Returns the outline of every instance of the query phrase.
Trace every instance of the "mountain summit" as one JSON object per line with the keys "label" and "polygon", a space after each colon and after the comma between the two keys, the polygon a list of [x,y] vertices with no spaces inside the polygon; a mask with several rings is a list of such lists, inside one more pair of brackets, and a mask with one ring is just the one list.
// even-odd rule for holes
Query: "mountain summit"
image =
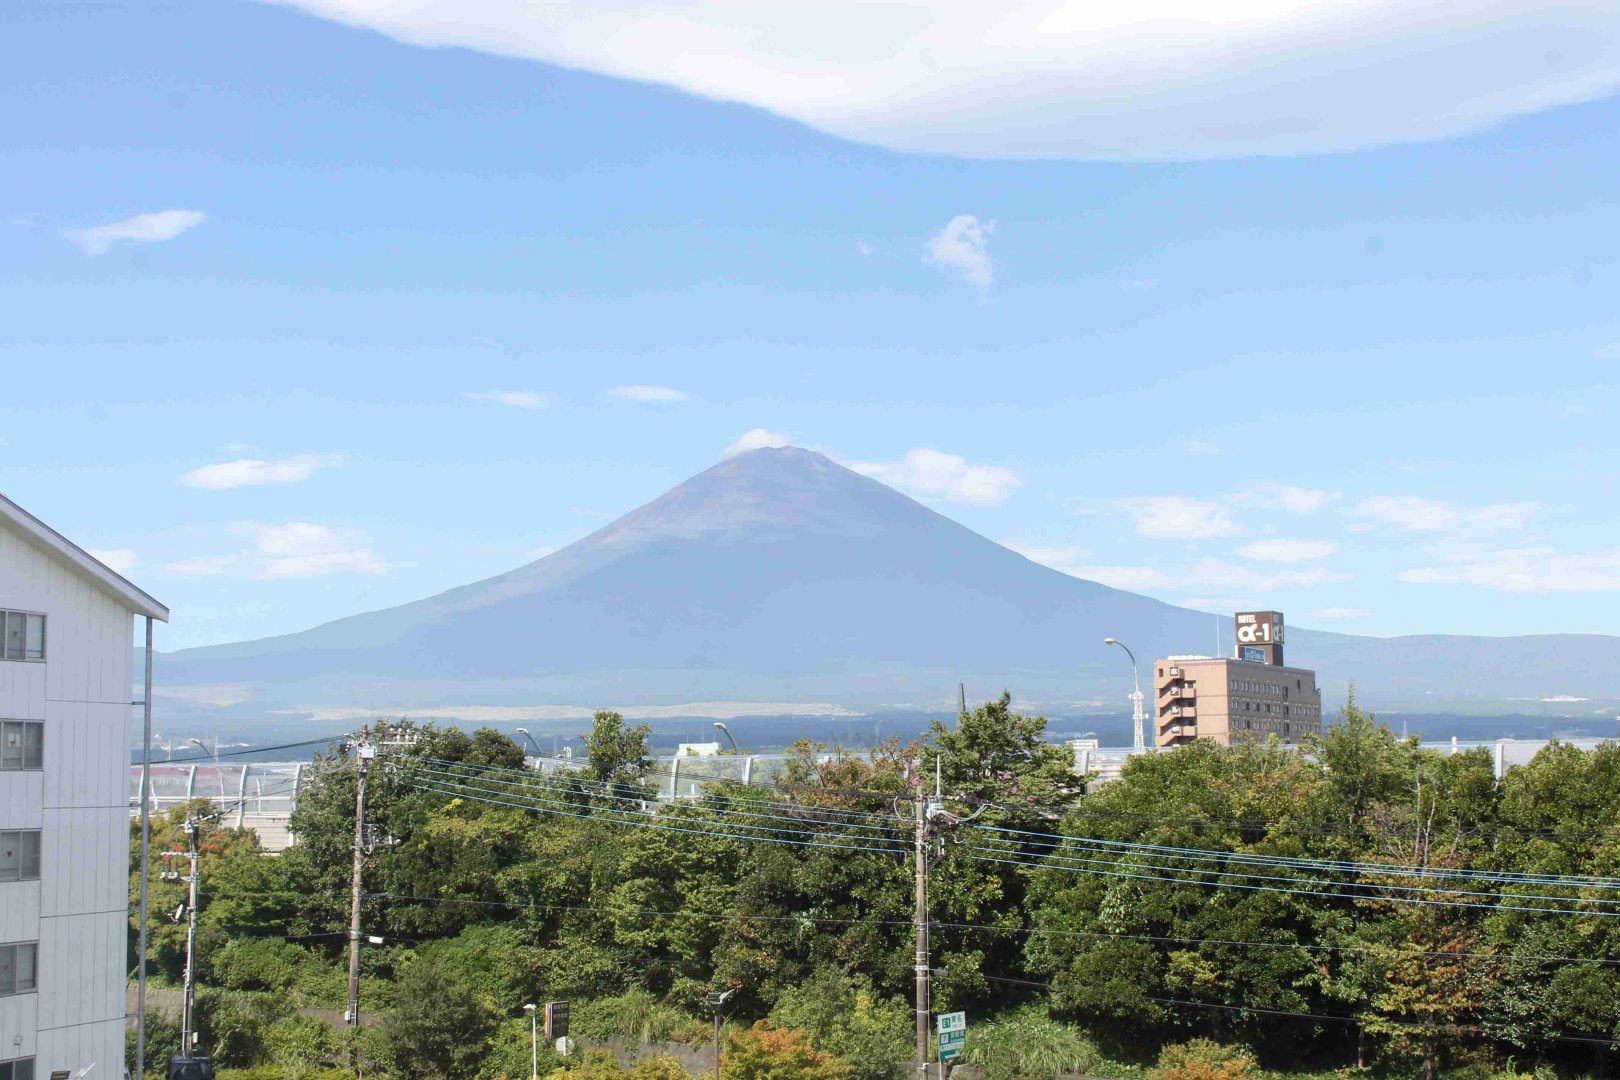
{"label": "mountain summit", "polygon": [[[1207,648],[1213,637],[1212,617],[1051,570],[989,540],[882,484],[807,449],[759,449],[728,459],[567,547],[513,571],[399,607],[358,615],[283,637],[182,651],[162,658],[161,682],[203,701],[206,687],[227,687],[242,709],[278,708],[328,713],[363,707],[412,711],[487,706],[673,705],[690,702],[830,703],[855,709],[947,701],[959,679],[988,694],[1009,686],[1022,697],[1056,703],[1116,700],[1124,693],[1122,658],[1100,644],[1105,635],[1130,642],[1140,661]],[[1330,694],[1349,679],[1401,699],[1442,691],[1448,699],[1579,692],[1575,684],[1596,681],[1591,663],[1620,661],[1620,638],[1368,639],[1291,629],[1290,662],[1320,667]],[[1477,680],[1459,695],[1458,678]]]}

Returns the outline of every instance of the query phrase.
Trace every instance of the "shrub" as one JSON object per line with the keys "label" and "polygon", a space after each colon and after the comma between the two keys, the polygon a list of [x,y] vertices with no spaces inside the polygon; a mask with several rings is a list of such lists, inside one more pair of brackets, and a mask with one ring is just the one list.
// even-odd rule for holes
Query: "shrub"
{"label": "shrub", "polygon": [[635,1042],[666,1041],[685,1033],[698,1022],[646,990],[635,988],[618,995],[579,1003],[573,1009],[570,1019],[571,1031],[576,1035],[597,1041],[622,1038]]}
{"label": "shrub", "polygon": [[964,1051],[964,1062],[981,1068],[984,1080],[1044,1080],[1061,1073],[1097,1071],[1104,1063],[1104,1055],[1078,1029],[1051,1019],[1039,1008],[1027,1008],[1005,1018],[988,1022],[969,1032]]}
{"label": "shrub", "polygon": [[769,1017],[774,1026],[806,1031],[817,1049],[836,1055],[850,1068],[851,1080],[899,1080],[904,1076],[912,1049],[911,1009],[904,1001],[879,997],[868,984],[853,981],[835,970],[822,969],[807,981],[783,991]]}
{"label": "shrub", "polygon": [[816,1050],[805,1032],[773,1027],[762,1021],[750,1028],[732,1032],[726,1039],[722,1063],[722,1080],[847,1080],[850,1071],[843,1062],[829,1054]]}
{"label": "shrub", "polygon": [[1225,1045],[1206,1039],[1195,1039],[1188,1042],[1165,1047],[1160,1055],[1154,1080],[1257,1080],[1257,1068],[1255,1060],[1244,1048]]}

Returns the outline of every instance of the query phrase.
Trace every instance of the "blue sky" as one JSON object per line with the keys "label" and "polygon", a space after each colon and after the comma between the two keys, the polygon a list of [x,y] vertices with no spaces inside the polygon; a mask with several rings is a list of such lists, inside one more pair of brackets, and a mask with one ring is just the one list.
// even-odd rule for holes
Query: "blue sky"
{"label": "blue sky", "polygon": [[[705,467],[756,428],[860,466],[984,534],[1068,571],[1212,610],[1276,606],[1296,623],[1363,633],[1615,631],[1620,549],[1614,502],[1620,455],[1620,98],[1599,93],[1537,111],[1520,102],[1490,121],[1445,124],[1337,104],[1331,137],[1361,149],[1188,145],[1188,160],[1119,160],[1121,153],[985,154],[1001,118],[973,117],[971,156],[905,150],[931,129],[898,105],[846,140],[847,121],[738,90],[728,102],[528,58],[413,44],[288,8],[255,4],[66,5],[25,0],[0,12],[0,297],[0,490],[116,563],[176,610],[166,648],[286,632],[499,572],[566,544]],[[1152,155],[1174,159],[1179,136],[1169,128]]]}

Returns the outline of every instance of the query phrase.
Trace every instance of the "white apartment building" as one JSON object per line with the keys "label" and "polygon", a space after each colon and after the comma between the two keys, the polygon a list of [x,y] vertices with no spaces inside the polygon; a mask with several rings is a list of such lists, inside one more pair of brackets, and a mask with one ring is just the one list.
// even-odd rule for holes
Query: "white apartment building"
{"label": "white apartment building", "polygon": [[91,1080],[117,1080],[124,1074],[125,998],[128,927],[128,773],[133,649],[132,622],[136,615],[167,621],[167,608],[0,494],[0,1080],[69,1080],[84,1073]]}

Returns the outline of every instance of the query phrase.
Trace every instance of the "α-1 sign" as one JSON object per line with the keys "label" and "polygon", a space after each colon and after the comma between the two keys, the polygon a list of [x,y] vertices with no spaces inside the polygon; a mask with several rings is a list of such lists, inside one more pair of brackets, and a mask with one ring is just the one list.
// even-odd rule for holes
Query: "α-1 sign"
{"label": "\u03b1-1 sign", "polygon": [[938,1014],[936,1022],[938,1037],[939,1058],[943,1063],[954,1060],[962,1055],[966,1037],[966,1021],[964,1012]]}

